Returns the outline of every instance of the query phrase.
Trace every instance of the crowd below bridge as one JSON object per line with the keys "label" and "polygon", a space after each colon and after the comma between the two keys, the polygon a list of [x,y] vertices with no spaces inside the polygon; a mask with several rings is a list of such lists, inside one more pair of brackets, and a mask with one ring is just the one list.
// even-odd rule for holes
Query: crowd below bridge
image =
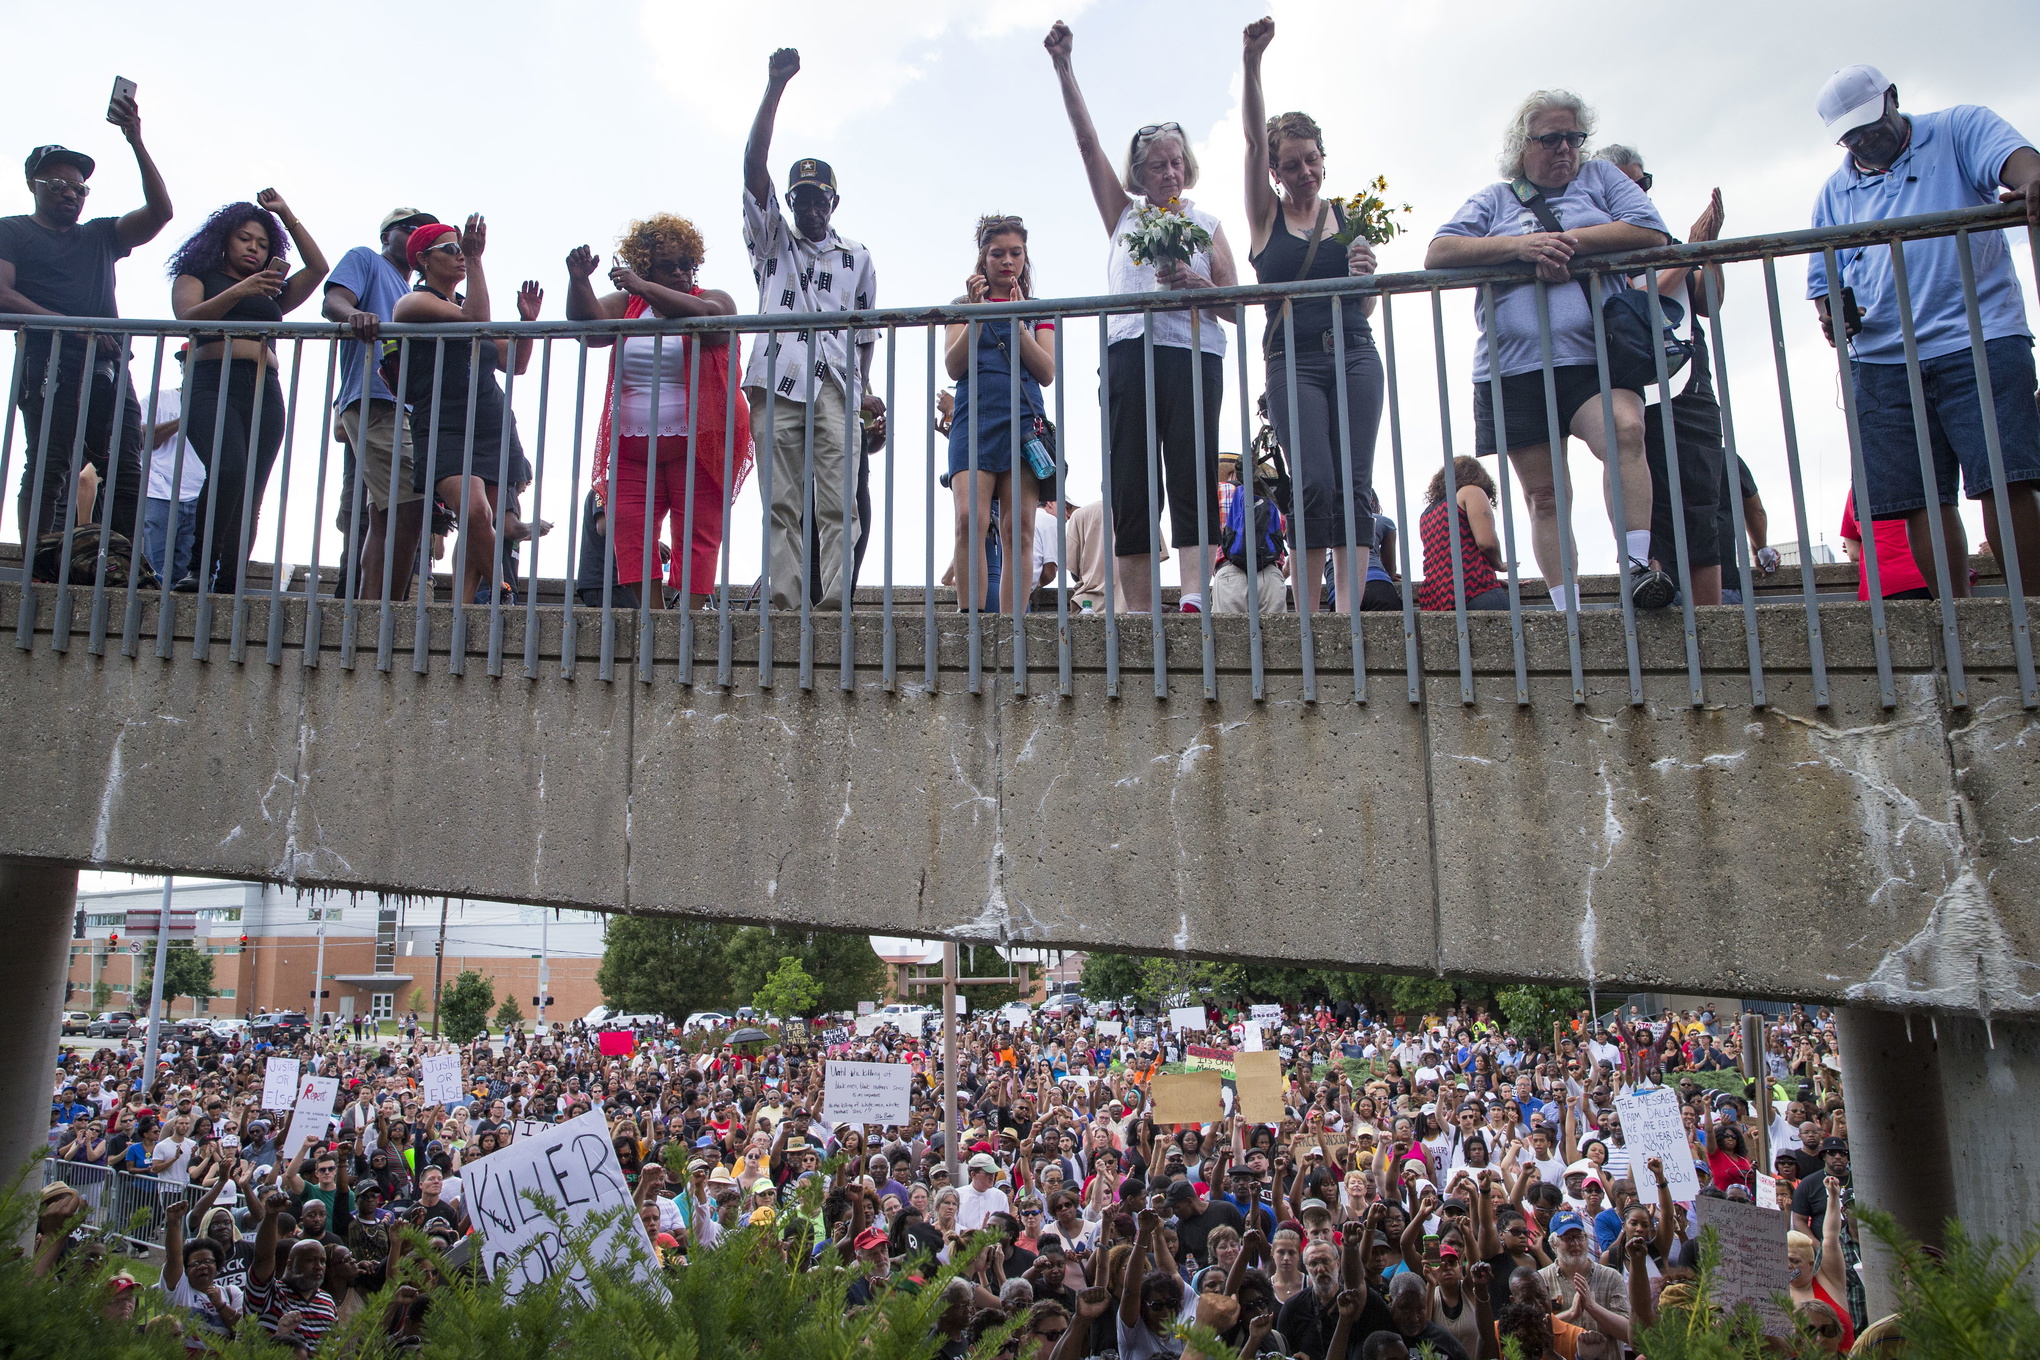
{"label": "crowd below bridge", "polygon": [[[477,1195],[490,1163],[578,1118],[600,1121],[656,1271],[683,1272],[736,1239],[768,1241],[789,1270],[847,1270],[852,1313],[897,1290],[943,1289],[929,1354],[959,1358],[996,1333],[1006,1356],[1036,1360],[1181,1355],[1184,1326],[1209,1325],[1239,1354],[1335,1359],[1413,1355],[1615,1357],[1656,1318],[1728,1303],[1695,1291],[1709,1203],[1764,1210],[1759,1236],[1820,1354],[1867,1353],[1877,1340],[1861,1286],[1841,1060],[1829,1011],[1794,1007],[1747,1029],[1711,1010],[1570,1016],[1522,1033],[1482,1007],[1393,1015],[1358,1005],[1186,1004],[1148,1015],[1127,1004],[1061,998],[976,1013],[956,1021],[954,1073],[945,1072],[939,1015],[913,1007],[738,1028],[742,1023],[518,1026],[456,1046],[406,1026],[396,1039],[358,1042],[342,1027],[166,1044],[153,1074],[131,1043],[62,1054],[54,1082],[37,1269],[75,1271],[122,1240],[98,1210],[112,1167],[155,1184],[162,1280],[145,1291],[125,1272],[108,1285],[110,1317],[179,1331],[194,1354],[254,1328],[307,1356],[333,1328],[371,1311],[375,1333],[400,1350],[428,1332],[437,1276],[404,1267],[405,1253],[477,1266],[459,1247],[496,1229]],[[900,1111],[885,1124],[827,1120],[831,1079],[850,1080],[878,1063],[906,1074]],[[334,1081],[334,1100],[302,1129],[265,1094],[279,1061]],[[1219,1077],[1211,1118],[1180,1118],[1178,1084]],[[1654,1133],[1623,1125],[1632,1101],[1665,1103]],[[1247,1067],[1262,1054],[1279,1076],[1272,1092],[1250,1092]],[[457,1057],[458,1090],[437,1090],[433,1067]],[[1761,1055],[1740,1051],[1747,1032],[1762,1034]]]}
{"label": "crowd below bridge", "polygon": [[[1061,353],[1058,317],[999,314],[946,325],[939,412],[955,526],[948,581],[962,609],[1028,609],[1043,585],[1066,578],[1079,609],[1154,611],[1160,560],[1175,549],[1183,610],[1510,609],[1512,479],[1553,608],[1580,610],[1574,493],[1562,446],[1577,439],[1599,464],[1623,599],[1642,609],[1737,602],[1781,561],[1754,475],[1728,448],[1706,328],[1722,302],[1722,268],[1670,266],[1576,283],[1570,267],[1588,256],[1673,244],[1642,154],[1616,141],[1589,152],[1597,117],[1580,95],[1549,88],[1526,95],[1505,126],[1495,180],[1432,230],[1426,268],[1531,267],[1534,279],[1477,290],[1470,457],[1446,458],[1414,514],[1417,554],[1374,488],[1385,379],[1369,292],[1305,294],[1266,306],[1262,435],[1251,450],[1221,451],[1228,332],[1245,314],[1197,295],[1242,281],[1228,226],[1189,199],[1201,172],[1190,138],[1176,121],[1141,126],[1118,156],[1094,126],[1074,68],[1074,33],[1058,22],[1044,42],[1109,248],[1103,285],[1113,295],[1180,294],[1182,308],[1109,316],[1102,355],[1103,497],[1080,504],[1047,402]],[[330,414],[343,451],[335,523],[348,548],[339,593],[397,600],[451,548],[457,601],[517,600],[519,555],[552,527],[525,504],[534,476],[506,387],[531,365],[532,337],[402,341],[384,324],[491,322],[502,309],[487,276],[487,221],[398,206],[334,264],[274,188],[217,210],[172,254],[169,305],[191,335],[139,400],[114,300],[116,263],[166,229],[174,212],[130,87],[109,106],[141,169],[145,203],[120,215],[86,217],[94,158],[56,143],[34,147],[24,163],[35,212],[0,220],[0,314],[78,318],[82,330],[22,326],[14,392],[25,440],[16,520],[36,576],[53,581],[76,552],[176,591],[235,590],[253,548],[271,474],[290,425],[275,342],[203,323],[280,324],[307,304],[348,329]],[[588,335],[609,351],[572,584],[583,602],[698,606],[731,584],[725,537],[731,506],[756,465],[770,517],[759,594],[780,609],[847,604],[873,527],[868,459],[889,441],[872,329],[736,333]],[[1811,252],[1805,294],[1852,355],[1849,417],[1861,483],[1831,513],[1864,566],[1860,595],[1962,597],[1975,587],[1961,500],[1981,502],[1988,548],[2007,568],[2040,560],[2040,428],[2030,330],[2004,232],[1990,229],[1909,241],[1833,251]],[[1840,227],[2019,200],[2040,224],[2040,151],[1983,106],[1903,113],[1896,84],[1872,66],[1849,66],[1819,90],[1816,114],[1845,156],[1815,197],[1814,227]],[[1264,18],[1242,33],[1246,261],[1262,285],[1371,276],[1377,244],[1409,228],[1381,195],[1324,196],[1328,149],[1318,122],[1300,111],[1268,116],[1260,66],[1276,27]],[[783,192],[768,169],[781,95],[801,69],[797,50],[774,52],[743,162],[741,233],[764,319],[878,308],[877,263],[837,226],[837,169],[811,156],[792,161]],[[599,254],[583,244],[565,252],[564,316],[574,322],[735,318],[740,300],[697,281],[713,230],[655,211],[625,230],[598,292]],[[1022,217],[988,215],[956,250],[964,303],[1024,303],[1038,296]],[[1706,205],[1684,239],[1716,241],[1727,217],[1721,192],[1693,186]],[[519,320],[542,318],[546,291],[534,278],[513,290]]]}

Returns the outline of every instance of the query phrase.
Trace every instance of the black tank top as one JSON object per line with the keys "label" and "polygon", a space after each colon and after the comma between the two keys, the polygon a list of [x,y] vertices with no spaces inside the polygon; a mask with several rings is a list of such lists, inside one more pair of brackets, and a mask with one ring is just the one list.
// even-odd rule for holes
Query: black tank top
{"label": "black tank top", "polygon": [[[1269,236],[1260,253],[1250,258],[1259,282],[1269,284],[1297,282],[1308,250],[1308,232],[1299,236],[1289,229],[1282,206],[1278,201]],[[1348,271],[1345,248],[1333,238],[1344,226],[1343,212],[1326,202],[1331,210],[1307,279],[1346,278]],[[1332,307],[1329,297],[1295,299],[1292,309],[1293,321],[1300,349],[1316,348],[1316,337],[1332,327]],[[1349,337],[1369,331],[1357,304],[1342,306],[1343,325]],[[1271,349],[1280,350],[1284,347],[1280,303],[1267,304],[1268,323],[1272,330]]]}
{"label": "black tank top", "polygon": [[[241,298],[221,320],[256,322],[280,322],[283,318],[283,312],[276,298],[257,294]],[[216,270],[199,275],[207,301],[226,291],[241,280],[223,271]]]}

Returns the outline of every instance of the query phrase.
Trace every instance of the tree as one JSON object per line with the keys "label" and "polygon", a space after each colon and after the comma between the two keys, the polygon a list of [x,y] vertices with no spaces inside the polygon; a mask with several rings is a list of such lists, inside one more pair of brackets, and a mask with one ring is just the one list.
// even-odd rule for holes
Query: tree
{"label": "tree", "polygon": [[1555,1022],[1575,1014],[1586,1005],[1586,995],[1581,989],[1536,985],[1501,988],[1495,994],[1496,1004],[1506,1018],[1510,1030],[1517,1035],[1527,1037],[1549,1034]]}
{"label": "tree", "polygon": [[510,1027],[522,1023],[525,1017],[514,995],[506,994],[495,1014],[495,1023],[498,1028],[506,1030]]}
{"label": "tree", "polygon": [[749,994],[732,987],[729,948],[741,929],[720,923],[669,917],[619,916],[608,920],[603,959],[595,978],[607,1005],[619,1011],[659,1014],[677,1022],[695,1011],[730,1008],[737,996]]}
{"label": "tree", "polygon": [[408,1009],[413,1013],[424,1011],[428,1008],[428,994],[422,985],[414,987],[410,995]]}
{"label": "tree", "polygon": [[823,989],[822,984],[808,974],[797,955],[785,955],[752,998],[752,1004],[763,1013],[784,1018],[799,1018],[812,1014]]}
{"label": "tree", "polygon": [[1132,955],[1095,951],[1086,954],[1080,975],[1079,986],[1081,994],[1090,1000],[1113,1002],[1135,995],[1142,982],[1142,960]]}
{"label": "tree", "polygon": [[92,993],[92,1009],[96,1012],[109,1011],[114,993],[112,985],[103,979],[93,984]]}
{"label": "tree", "polygon": [[495,1005],[494,990],[488,978],[473,970],[464,970],[444,986],[439,1009],[440,1027],[443,1035],[458,1043],[466,1043],[485,1031],[491,1008]]}
{"label": "tree", "polygon": [[[166,1015],[177,996],[189,996],[196,1001],[215,996],[213,957],[198,950],[189,942],[173,942],[166,951],[163,995]],[[138,1005],[153,991],[154,950],[146,950],[139,956],[140,964],[136,985],[136,1001]]]}
{"label": "tree", "polygon": [[729,970],[728,990],[733,999],[754,996],[785,956],[797,957],[810,978],[819,982],[821,991],[813,1006],[814,1010],[852,1010],[858,1001],[876,999],[882,993],[885,977],[884,964],[871,948],[868,936],[815,931],[776,930],[763,927],[745,927],[734,931],[725,954]]}

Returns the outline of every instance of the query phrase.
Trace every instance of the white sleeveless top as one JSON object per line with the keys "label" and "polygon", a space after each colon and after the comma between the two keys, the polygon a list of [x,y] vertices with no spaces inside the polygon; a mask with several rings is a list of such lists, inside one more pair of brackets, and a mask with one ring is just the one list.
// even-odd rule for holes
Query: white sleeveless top
{"label": "white sleeveless top", "polygon": [[[1131,201],[1112,231],[1107,264],[1108,293],[1119,294],[1166,291],[1158,286],[1154,267],[1136,264],[1122,238],[1135,227],[1135,213],[1146,204],[1144,199]],[[1192,341],[1190,311],[1153,313],[1155,345],[1188,349]],[[1136,313],[1108,318],[1108,340],[1140,339],[1144,332],[1144,318]],[[1200,321],[1199,338],[1201,351],[1222,356],[1226,351],[1225,327],[1206,316]],[[1215,238],[1220,227],[1218,218],[1197,208],[1190,200],[1182,200],[1182,210]],[[1191,268],[1209,278],[1213,264],[1208,250],[1192,257]]]}
{"label": "white sleeveless top", "polygon": [[667,337],[661,347],[653,336],[631,336],[621,340],[621,395],[619,435],[629,437],[647,437],[651,434],[652,390],[658,388],[658,434],[662,437],[686,436],[689,432],[687,348],[679,337]]}

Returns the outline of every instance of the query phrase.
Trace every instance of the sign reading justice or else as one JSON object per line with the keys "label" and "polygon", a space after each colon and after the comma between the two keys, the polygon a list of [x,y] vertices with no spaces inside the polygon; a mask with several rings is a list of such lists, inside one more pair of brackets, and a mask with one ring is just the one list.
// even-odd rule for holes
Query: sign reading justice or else
{"label": "sign reading justice or else", "polygon": [[[594,1300],[584,1268],[568,1257],[566,1237],[606,1212],[614,1219],[590,1244],[590,1262],[599,1269],[629,1269],[636,1279],[657,1288],[651,1245],[639,1217],[629,1210],[633,1202],[601,1111],[593,1111],[532,1136],[518,1138],[507,1147],[463,1167],[463,1203],[484,1236],[483,1263],[490,1280],[506,1279],[510,1298],[563,1272],[585,1299]],[[535,1192],[550,1208],[534,1202],[527,1192]]]}

